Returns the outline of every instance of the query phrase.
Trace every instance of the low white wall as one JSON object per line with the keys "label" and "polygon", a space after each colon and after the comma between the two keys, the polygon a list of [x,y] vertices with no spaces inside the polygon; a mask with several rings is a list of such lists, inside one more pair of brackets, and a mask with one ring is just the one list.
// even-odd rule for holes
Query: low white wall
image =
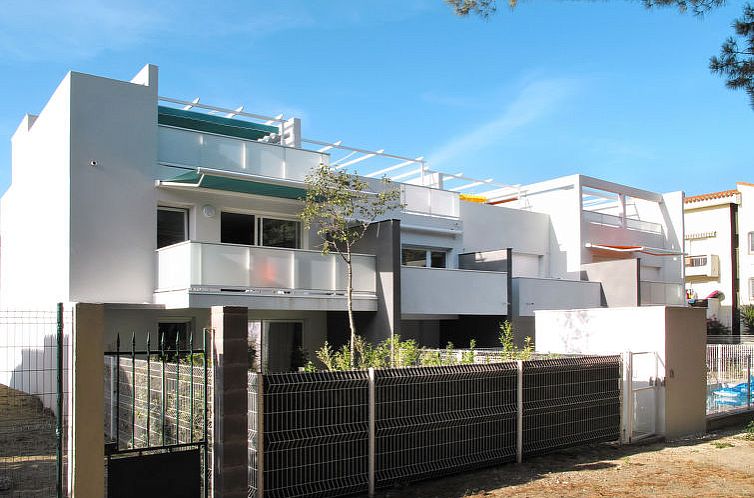
{"label": "low white wall", "polygon": [[[682,307],[649,306],[641,307],[585,309],[562,311],[535,311],[535,340],[537,352],[552,353],[602,354],[628,352],[656,352],[659,359],[657,376],[663,380],[664,387],[660,387],[657,432],[668,437],[676,437],[704,432],[706,428],[706,370],[705,357],[706,327],[704,310]],[[635,380],[654,376],[654,365],[644,365],[647,371],[634,372]]]}
{"label": "low white wall", "polygon": [[599,282],[594,282],[574,280],[547,279],[527,277],[514,277],[512,282],[513,290],[513,301],[515,308],[514,313],[520,316],[534,316],[535,310],[543,309],[554,310],[581,308],[598,308],[601,304],[601,286]]}

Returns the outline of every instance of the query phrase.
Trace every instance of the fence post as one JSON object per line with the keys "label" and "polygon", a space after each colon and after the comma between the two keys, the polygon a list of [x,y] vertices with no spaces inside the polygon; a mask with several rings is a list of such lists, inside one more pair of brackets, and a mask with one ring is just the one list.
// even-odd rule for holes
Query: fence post
{"label": "fence post", "polygon": [[[264,497],[264,435],[264,375],[261,371],[257,373],[257,463],[257,492],[256,497],[260,498]],[[261,364],[261,350],[260,352],[260,366]]]}
{"label": "fence post", "polygon": [[523,360],[517,360],[517,413],[516,436],[516,463],[522,463],[523,457]]}
{"label": "fence post", "polygon": [[370,497],[375,495],[376,453],[376,427],[375,418],[376,412],[375,373],[374,368],[368,368],[368,420],[369,428],[368,451],[368,492]]}
{"label": "fence post", "polygon": [[631,352],[622,352],[622,372],[621,395],[621,408],[620,412],[621,416],[620,426],[621,434],[621,443],[626,444],[630,442],[630,435],[628,427],[629,414],[628,399],[631,391],[630,382],[631,374],[629,365],[631,358]]}
{"label": "fence post", "polygon": [[718,382],[721,382],[722,366],[722,344],[717,344],[716,351],[717,356],[716,361],[716,367],[717,373],[716,377]]}
{"label": "fence post", "polygon": [[72,370],[72,392],[70,393],[72,444],[69,450],[69,470],[71,495],[77,498],[98,498],[104,496],[104,391],[103,387],[104,365],[104,306],[99,304],[85,304],[79,303],[74,306],[74,328],[72,336],[73,346],[69,366]]}
{"label": "fence post", "polygon": [[746,398],[746,408],[751,410],[751,355],[749,355],[746,361],[746,382],[748,394]]}
{"label": "fence post", "polygon": [[211,320],[214,333],[213,348],[214,413],[213,430],[213,474],[213,496],[217,498],[246,498],[248,491],[248,358],[247,350],[248,318],[248,309],[244,307],[231,307],[213,306],[211,310]]}

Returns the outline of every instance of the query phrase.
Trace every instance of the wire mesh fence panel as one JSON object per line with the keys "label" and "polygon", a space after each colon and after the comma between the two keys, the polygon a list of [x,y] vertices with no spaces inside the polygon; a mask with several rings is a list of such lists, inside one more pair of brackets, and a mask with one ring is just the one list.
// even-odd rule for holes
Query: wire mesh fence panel
{"label": "wire mesh fence panel", "polygon": [[376,370],[375,375],[376,405],[376,482],[379,487],[400,480],[420,479],[450,471],[457,471],[511,461],[515,458],[516,420],[516,386],[517,372],[515,363],[507,362],[488,365],[468,365]]}
{"label": "wire mesh fence panel", "polygon": [[264,497],[322,496],[341,496],[367,490],[368,474],[368,377],[365,371],[331,372],[272,374],[264,375],[263,399]]}
{"label": "wire mesh fence panel", "polygon": [[[184,444],[203,440],[204,409],[204,371],[203,366],[162,362],[139,359],[120,358],[119,370],[116,374],[117,357],[105,357],[104,381],[105,417],[105,436],[107,441],[118,443],[118,448],[140,448],[159,445]],[[208,369],[208,398],[211,398],[211,371]],[[147,380],[147,367],[152,375]]]}
{"label": "wire mesh fence panel", "polygon": [[754,379],[753,371],[754,365],[754,344],[749,343],[745,344],[708,344],[706,352],[707,380],[707,415],[714,415],[734,411],[751,409],[754,400],[752,386]]}
{"label": "wire mesh fence panel", "polygon": [[248,374],[248,440],[248,485],[249,487],[248,498],[255,498],[260,495],[258,479],[259,464],[258,457],[260,453],[258,448],[258,420],[259,412],[258,399],[259,393],[258,386],[260,375],[250,371]]}
{"label": "wire mesh fence panel", "polygon": [[523,361],[523,455],[544,453],[556,449],[595,442],[616,441],[620,438],[621,388],[621,358],[616,356],[589,357]]}
{"label": "wire mesh fence panel", "polygon": [[[68,412],[67,408],[69,344],[71,312],[52,309],[37,311],[0,311],[0,496],[24,497],[65,496],[67,488],[67,472]],[[59,324],[63,328],[59,336]]]}

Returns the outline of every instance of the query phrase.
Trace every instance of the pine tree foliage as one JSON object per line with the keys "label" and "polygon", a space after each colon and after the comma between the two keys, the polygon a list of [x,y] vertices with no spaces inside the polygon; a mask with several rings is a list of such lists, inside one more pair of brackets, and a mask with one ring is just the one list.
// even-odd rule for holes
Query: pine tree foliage
{"label": "pine tree foliage", "polygon": [[748,94],[752,108],[754,108],[754,6],[748,4],[744,6],[742,17],[735,20],[733,25],[736,35],[741,41],[743,46],[739,46],[739,40],[733,37],[728,38],[721,48],[720,55],[711,57],[709,66],[711,71],[725,78],[727,87],[737,90],[743,90]]}

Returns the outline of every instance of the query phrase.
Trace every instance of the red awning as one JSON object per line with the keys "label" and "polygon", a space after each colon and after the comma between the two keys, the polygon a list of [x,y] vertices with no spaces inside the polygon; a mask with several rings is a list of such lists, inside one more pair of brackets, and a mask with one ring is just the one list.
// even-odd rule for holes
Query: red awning
{"label": "red awning", "polygon": [[682,252],[660,248],[656,248],[636,245],[622,245],[604,244],[586,243],[585,247],[593,249],[597,249],[618,252],[637,252],[654,256],[680,256],[684,254]]}

